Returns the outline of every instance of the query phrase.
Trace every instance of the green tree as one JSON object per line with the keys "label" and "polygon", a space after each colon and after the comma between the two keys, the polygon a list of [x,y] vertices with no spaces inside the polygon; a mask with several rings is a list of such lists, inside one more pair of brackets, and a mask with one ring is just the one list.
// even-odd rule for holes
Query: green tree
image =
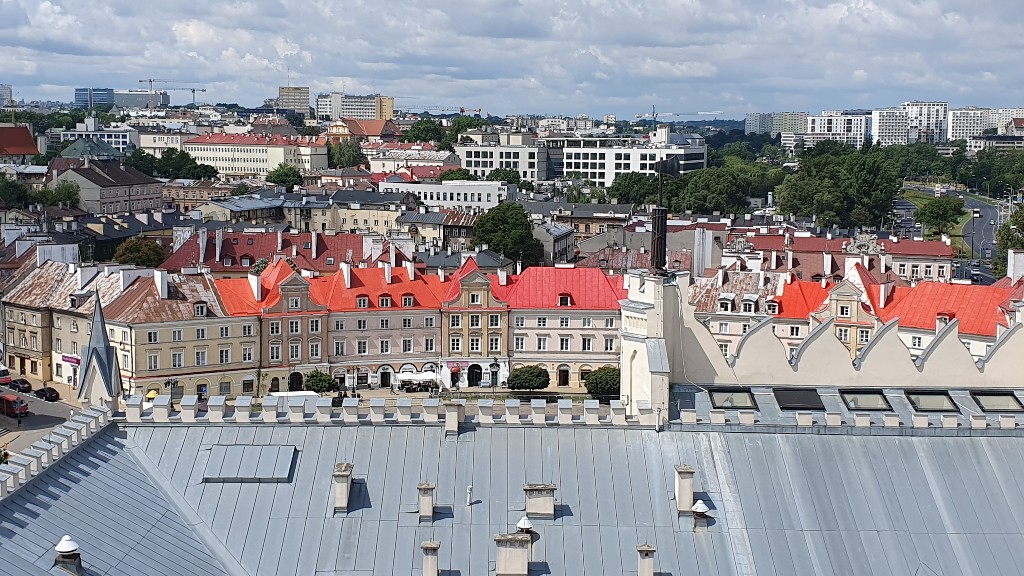
{"label": "green tree", "polygon": [[542,264],[544,257],[544,247],[540,240],[534,237],[532,232],[533,226],[523,206],[516,203],[502,203],[484,213],[478,218],[474,228],[474,245],[488,244],[490,249],[500,253],[513,260],[519,260],[526,266]]}
{"label": "green tree", "polygon": [[326,372],[317,369],[306,373],[304,380],[304,388],[309,391],[315,392],[322,395],[331,392],[335,392],[339,390],[339,386],[337,382],[331,375]]}
{"label": "green tree", "polygon": [[927,200],[916,212],[916,219],[928,227],[944,233],[949,231],[952,226],[956,224],[965,213],[964,206],[964,200],[950,195]]}
{"label": "green tree", "polygon": [[145,152],[140,148],[136,148],[132,153],[125,158],[125,164],[149,176],[154,176],[157,171],[157,167],[158,159],[154,156]]}
{"label": "green tree", "polygon": [[303,179],[301,173],[295,166],[286,164],[282,162],[275,168],[266,175],[266,182],[285,187],[287,191],[292,191],[294,187],[303,184]]}
{"label": "green tree", "polygon": [[32,195],[28,186],[9,177],[5,174],[0,174],[0,199],[8,209],[25,207],[32,202]]}
{"label": "green tree", "polygon": [[452,169],[442,172],[437,179],[441,182],[452,180],[478,180],[477,176],[474,175],[464,168],[460,168],[456,169]]}
{"label": "green tree", "polygon": [[250,267],[249,272],[250,274],[259,275],[266,269],[270,262],[269,262],[268,258],[263,257],[256,260]]}
{"label": "green tree", "polygon": [[408,130],[402,135],[402,140],[406,142],[439,142],[444,139],[446,135],[444,129],[435,121],[431,119],[421,119],[410,126]]}
{"label": "green tree", "polygon": [[658,184],[655,178],[638,172],[628,172],[618,174],[607,192],[613,197],[617,198],[620,203],[631,204],[629,203],[641,204],[657,199]]}
{"label": "green tree", "polygon": [[589,394],[593,396],[618,396],[620,392],[620,369],[606,366],[589,373],[586,377],[584,384]]}
{"label": "green tree", "polygon": [[486,180],[491,181],[503,181],[510,184],[514,184],[518,185],[521,181],[521,176],[519,172],[512,168],[497,168],[488,173]]}
{"label": "green tree", "polygon": [[550,376],[547,370],[536,365],[530,365],[514,369],[511,371],[507,380],[507,387],[511,390],[538,390],[546,388],[550,385]]}
{"label": "green tree", "polygon": [[134,264],[141,267],[155,268],[164,262],[166,254],[162,246],[155,241],[139,236],[135,236],[122,243],[115,252],[113,258],[117,262],[123,264]]}
{"label": "green tree", "polygon": [[243,182],[238,184],[231,189],[231,195],[233,196],[246,195],[252,193],[252,188],[247,183]]}
{"label": "green tree", "polygon": [[720,151],[723,157],[727,157],[731,156],[739,158],[746,162],[752,162],[756,159],[755,154],[751,151],[749,143],[744,141],[729,143],[723,146]]}
{"label": "green tree", "polygon": [[368,165],[369,162],[358,143],[352,139],[346,139],[331,145],[331,156],[336,167],[344,168]]}
{"label": "green tree", "polygon": [[52,187],[44,187],[35,194],[35,201],[46,206],[55,206],[63,203],[69,206],[78,206],[80,203],[80,187],[77,183],[65,180],[60,180]]}
{"label": "green tree", "polygon": [[321,135],[321,129],[317,126],[303,126],[299,131],[301,136],[313,137]]}

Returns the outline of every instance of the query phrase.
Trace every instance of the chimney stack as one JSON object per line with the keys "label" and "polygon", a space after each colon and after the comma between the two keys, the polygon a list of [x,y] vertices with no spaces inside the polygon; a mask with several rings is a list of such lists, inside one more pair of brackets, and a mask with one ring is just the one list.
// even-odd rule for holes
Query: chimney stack
{"label": "chimney stack", "polygon": [[438,559],[438,553],[441,543],[437,541],[426,541],[421,543],[421,549],[423,552],[423,561],[422,576],[439,576]]}
{"label": "chimney stack", "polygon": [[403,264],[406,269],[409,280],[415,280],[415,262],[411,260],[406,260]]}
{"label": "chimney stack", "polygon": [[277,244],[276,251],[281,251],[283,248],[283,231],[278,229],[277,234]]}
{"label": "chimney stack", "polygon": [[205,258],[206,248],[208,237],[208,229],[204,227],[199,229],[198,241],[198,260],[197,264],[201,264],[205,263]]}
{"label": "chimney stack", "polygon": [[424,482],[417,485],[418,493],[419,517],[419,522],[432,522],[434,510],[434,495],[437,484]]}
{"label": "chimney stack", "polygon": [[517,260],[515,264],[516,275],[520,275],[522,272],[522,262],[518,260]]}
{"label": "chimney stack", "polygon": [[262,286],[261,279],[260,275],[249,273],[247,276],[249,284],[254,296],[254,299],[258,302],[262,302]]}
{"label": "chimney stack", "polygon": [[389,261],[391,266],[397,266],[396,255],[396,250],[395,246],[393,242],[389,242]]}
{"label": "chimney stack", "polygon": [[675,487],[675,497],[677,504],[677,513],[689,513],[693,504],[693,482],[694,470],[691,466],[685,465],[675,465],[676,474]]}
{"label": "chimney stack", "polygon": [[352,475],[354,463],[337,463],[333,474],[334,494],[334,512],[348,512],[348,502],[351,489]]}
{"label": "chimney stack", "polygon": [[529,483],[524,486],[524,490],[526,497],[526,514],[528,518],[554,519],[554,505],[555,501],[554,494],[556,490],[556,484],[550,483]]}
{"label": "chimney stack", "polygon": [[386,262],[383,267],[384,269],[384,279],[386,284],[392,284],[392,264]]}
{"label": "chimney stack", "polygon": [[167,271],[163,270],[154,270],[154,282],[160,298],[163,299],[168,299],[168,282]]}
{"label": "chimney stack", "polygon": [[506,286],[508,282],[508,275],[506,270],[499,268],[498,271],[499,286]]}
{"label": "chimney stack", "polygon": [[654,576],[654,557],[656,550],[656,546],[649,544],[641,544],[637,546],[638,558],[638,576]]}
{"label": "chimney stack", "polygon": [[317,257],[318,251],[318,238],[317,233],[314,229],[311,233],[311,256],[314,261]]}
{"label": "chimney stack", "polygon": [[222,255],[222,249],[224,237],[224,228],[218,228],[215,232],[215,261],[220,263]]}
{"label": "chimney stack", "polygon": [[64,535],[54,549],[57,554],[53,566],[75,575],[85,575],[86,571],[83,566],[78,544],[68,535]]}
{"label": "chimney stack", "polygon": [[787,269],[792,269],[793,267],[793,252],[790,248],[786,250],[787,260]]}
{"label": "chimney stack", "polygon": [[346,290],[347,289],[352,287],[351,275],[352,273],[352,268],[350,263],[346,261],[340,262],[340,271],[343,277]]}
{"label": "chimney stack", "polygon": [[442,283],[446,282],[445,281],[445,271],[443,267],[439,267],[438,270],[439,281]]}
{"label": "chimney stack", "polygon": [[515,533],[511,534],[500,534],[495,536],[495,541],[497,548],[495,571],[496,576],[528,576],[529,554],[532,543],[532,535],[528,533]]}

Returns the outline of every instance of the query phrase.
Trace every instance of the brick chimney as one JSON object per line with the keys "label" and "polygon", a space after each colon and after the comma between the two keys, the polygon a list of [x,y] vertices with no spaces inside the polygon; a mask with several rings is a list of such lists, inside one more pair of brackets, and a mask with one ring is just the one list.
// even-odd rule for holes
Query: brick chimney
{"label": "brick chimney", "polygon": [[656,546],[649,544],[641,544],[637,546],[638,558],[638,576],[654,576],[654,558],[656,550]]}
{"label": "brick chimney", "polygon": [[281,251],[283,248],[283,231],[278,229],[277,234],[277,238],[276,251]]}
{"label": "brick chimney", "polygon": [[409,280],[415,280],[415,262],[411,260],[407,260],[404,262],[404,266],[406,269]]}
{"label": "brick chimney", "polygon": [[551,483],[529,483],[524,486],[524,490],[526,497],[526,514],[528,518],[553,519],[555,501],[554,494],[557,488],[555,484]]}
{"label": "brick chimney", "polygon": [[159,297],[162,299],[168,299],[168,280],[167,271],[163,270],[154,270],[154,283],[158,291]]}
{"label": "brick chimney", "polygon": [[496,576],[528,576],[529,554],[532,543],[532,536],[528,533],[514,533],[512,534],[500,534],[495,536],[495,542],[497,546],[497,551],[495,572]]}
{"label": "brick chimney", "polygon": [[676,474],[675,487],[675,497],[677,504],[677,513],[689,513],[693,504],[693,482],[694,470],[691,466],[685,465],[675,465]]}
{"label": "brick chimney", "polygon": [[347,512],[352,480],[353,463],[337,463],[333,474],[334,496],[334,512]]}
{"label": "brick chimney", "polygon": [[204,227],[199,229],[197,243],[198,241],[198,260],[197,264],[201,264],[205,263],[206,250],[206,246],[208,238],[208,229]]}
{"label": "brick chimney", "polygon": [[433,520],[434,506],[434,495],[436,488],[436,484],[423,482],[417,485],[418,494],[419,522],[430,522]]}
{"label": "brick chimney", "polygon": [[439,576],[438,559],[438,553],[441,543],[437,541],[426,541],[421,543],[421,549],[423,553],[423,561],[422,576]]}

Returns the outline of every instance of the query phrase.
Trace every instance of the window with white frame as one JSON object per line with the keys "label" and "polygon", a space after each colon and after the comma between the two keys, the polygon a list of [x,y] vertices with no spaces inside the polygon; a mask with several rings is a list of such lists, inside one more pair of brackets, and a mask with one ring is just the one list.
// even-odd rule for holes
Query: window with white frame
{"label": "window with white frame", "polygon": [[381,318],[379,321],[380,329],[389,329],[390,327],[390,322],[388,318]]}
{"label": "window with white frame", "polygon": [[281,335],[281,321],[271,321],[269,324],[269,335]]}
{"label": "window with white frame", "polygon": [[609,352],[615,351],[615,338],[604,338],[604,351]]}
{"label": "window with white frame", "polygon": [[525,326],[525,317],[521,316],[516,316],[514,320],[514,326],[517,328],[521,328]]}
{"label": "window with white frame", "polygon": [[159,370],[159,352],[147,352],[147,369],[150,371],[154,371]]}
{"label": "window with white frame", "polygon": [[479,328],[481,325],[481,318],[479,314],[472,314],[469,316],[470,324],[470,328]]}
{"label": "window with white frame", "polygon": [[183,359],[184,355],[183,351],[172,351],[171,356],[171,368],[183,368]]}
{"label": "window with white frame", "polygon": [[289,359],[294,361],[295,360],[301,360],[301,343],[297,342],[289,342]]}
{"label": "window with white frame", "polygon": [[356,300],[356,308],[368,308],[369,298],[364,296],[359,296]]}
{"label": "window with white frame", "polygon": [[362,355],[366,355],[368,351],[368,340],[358,340],[357,343],[357,354]]}
{"label": "window with white frame", "polygon": [[[72,320],[71,323],[71,332],[73,333],[77,333],[79,329],[78,324],[76,320]],[[178,330],[179,338],[180,341],[180,330]]]}
{"label": "window with white frame", "polygon": [[921,336],[911,336],[911,347],[916,348],[923,348],[923,340]]}
{"label": "window with white frame", "polygon": [[593,318],[589,317],[584,317],[586,318],[582,318],[582,327],[585,328],[592,328],[593,324]]}
{"label": "window with white frame", "polygon": [[402,338],[402,353],[409,353],[413,352],[413,338]]}
{"label": "window with white frame", "polygon": [[344,320],[335,319],[334,324],[334,330],[337,331],[344,331],[345,329],[345,325]]}
{"label": "window with white frame", "polygon": [[231,347],[221,347],[219,350],[219,364],[229,364],[231,361]]}
{"label": "window with white frame", "polygon": [[242,337],[249,337],[253,336],[253,324],[244,324],[242,327]]}
{"label": "window with white frame", "polygon": [[309,321],[309,331],[312,333],[319,333],[321,324],[319,318],[310,318]]}
{"label": "window with white frame", "polygon": [[548,338],[543,336],[537,337],[537,351],[546,351],[548,348]]}
{"label": "window with white frame", "polygon": [[454,353],[461,352],[461,347],[462,341],[460,337],[452,337],[450,340],[450,352]]}
{"label": "window with white frame", "polygon": [[308,343],[309,353],[309,357],[315,359],[319,359],[321,356],[321,343],[318,341],[312,341]]}
{"label": "window with white frame", "polygon": [[570,325],[570,321],[569,317],[560,317],[559,320],[559,327],[564,328],[569,327]]}
{"label": "window with white frame", "polygon": [[870,338],[870,330],[861,328],[863,329],[858,329],[858,344],[867,344]]}
{"label": "window with white frame", "polygon": [[196,331],[196,339],[198,340],[202,340],[206,339],[206,328],[197,328]]}
{"label": "window with white frame", "polygon": [[219,328],[220,338],[229,338],[230,336],[230,327],[228,326],[222,326]]}
{"label": "window with white frame", "polygon": [[719,346],[721,353],[722,351],[723,356],[728,357],[730,352],[730,344],[727,342],[718,342]]}
{"label": "window with white frame", "polygon": [[566,294],[562,294],[564,295],[559,295],[559,307],[568,307],[572,305],[571,296]]}
{"label": "window with white frame", "polygon": [[488,320],[488,326],[491,328],[495,328],[500,327],[500,314],[490,314]]}
{"label": "window with white frame", "polygon": [[298,297],[289,297],[288,302],[288,308],[291,310],[295,310],[300,309],[301,305],[301,299]]}
{"label": "window with white frame", "polygon": [[841,342],[848,343],[849,341],[849,327],[837,327],[835,333],[837,337]]}
{"label": "window with white frame", "polygon": [[610,317],[605,319],[605,327],[606,329],[615,328],[615,318]]}
{"label": "window with white frame", "polygon": [[513,340],[514,340],[514,351],[521,351],[525,350],[525,336],[515,336]]}
{"label": "window with white frame", "polygon": [[427,328],[433,328],[435,325],[435,317],[429,316],[425,317],[424,318],[424,327]]}
{"label": "window with white frame", "polygon": [[457,314],[452,314],[450,317],[450,328],[461,328],[461,315]]}
{"label": "window with white frame", "polygon": [[208,364],[207,353],[207,349],[195,349],[195,366],[205,366]]}
{"label": "window with white frame", "polygon": [[570,338],[566,337],[559,337],[559,351],[570,351]]}
{"label": "window with white frame", "polygon": [[406,318],[402,318],[402,325],[403,329],[408,329],[412,328],[412,318],[404,317]]}
{"label": "window with white frame", "polygon": [[346,351],[346,341],[342,340],[334,340],[334,356],[344,356]]}
{"label": "window with white frame", "polygon": [[247,363],[253,361],[253,346],[242,346],[242,361]]}
{"label": "window with white frame", "polygon": [[851,307],[848,305],[838,305],[838,313],[839,317],[845,318],[849,318],[851,314]]}
{"label": "window with white frame", "polygon": [[480,352],[481,343],[481,339],[478,337],[472,337],[469,339],[470,345],[470,352]]}
{"label": "window with white frame", "polygon": [[148,331],[147,334],[147,343],[158,343],[158,332],[156,331]]}
{"label": "window with white frame", "polygon": [[430,353],[435,352],[435,343],[433,337],[425,337],[424,340],[424,351]]}
{"label": "window with white frame", "polygon": [[481,302],[481,295],[478,293],[471,293],[470,296],[470,304],[473,305],[479,305]]}
{"label": "window with white frame", "polygon": [[379,342],[379,349],[381,354],[390,354],[391,352],[390,339],[381,339]]}
{"label": "window with white frame", "polygon": [[367,321],[364,319],[360,319],[358,320],[357,321],[357,330],[366,330],[367,328]]}
{"label": "window with white frame", "polygon": [[402,307],[414,307],[415,303],[414,297],[410,295],[406,295],[402,297]]}
{"label": "window with white frame", "polygon": [[593,339],[590,337],[581,337],[581,347],[582,351],[588,352],[593,350]]}
{"label": "window with white frame", "polygon": [[273,344],[269,346],[269,361],[277,362],[281,360],[281,345],[277,344]]}
{"label": "window with white frame", "polygon": [[547,327],[547,318],[545,317],[538,317],[537,320],[537,327]]}
{"label": "window with white frame", "polygon": [[754,309],[754,306],[752,302],[748,301],[744,301],[742,305],[742,309],[744,313],[753,313]]}
{"label": "window with white frame", "polygon": [[724,334],[728,334],[730,331],[730,324],[726,322],[722,322],[718,323],[718,332]]}
{"label": "window with white frame", "polygon": [[801,331],[800,326],[790,326],[789,329],[789,336],[792,337],[800,337],[800,335]]}
{"label": "window with white frame", "polygon": [[392,302],[390,296],[380,296],[378,300],[379,300],[379,307],[386,308],[391,307]]}
{"label": "window with white frame", "polygon": [[493,352],[500,351],[500,337],[493,336],[489,338],[489,351]]}

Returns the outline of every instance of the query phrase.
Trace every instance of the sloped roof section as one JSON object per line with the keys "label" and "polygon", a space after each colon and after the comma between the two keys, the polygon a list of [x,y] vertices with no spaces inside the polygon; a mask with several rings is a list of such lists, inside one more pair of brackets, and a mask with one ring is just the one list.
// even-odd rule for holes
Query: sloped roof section
{"label": "sloped roof section", "polygon": [[593,268],[571,268],[534,266],[526,269],[516,280],[515,287],[508,292],[507,301],[511,307],[520,309],[535,308],[545,309],[559,307],[559,295],[569,294],[572,308],[614,310],[620,309],[619,300],[627,298],[627,291],[621,288],[621,277],[615,286],[612,279],[599,269]]}
{"label": "sloped roof section", "polygon": [[15,156],[38,155],[39,151],[28,127],[24,126],[0,126],[0,156]]}
{"label": "sloped roof section", "polygon": [[898,317],[900,327],[935,331],[936,317],[940,312],[947,312],[959,320],[959,333],[990,337],[997,336],[999,326],[1007,327],[1009,323],[1002,306],[1015,289],[989,286],[930,282],[923,282],[911,289],[907,289],[898,303],[878,310],[880,319],[884,322]]}

